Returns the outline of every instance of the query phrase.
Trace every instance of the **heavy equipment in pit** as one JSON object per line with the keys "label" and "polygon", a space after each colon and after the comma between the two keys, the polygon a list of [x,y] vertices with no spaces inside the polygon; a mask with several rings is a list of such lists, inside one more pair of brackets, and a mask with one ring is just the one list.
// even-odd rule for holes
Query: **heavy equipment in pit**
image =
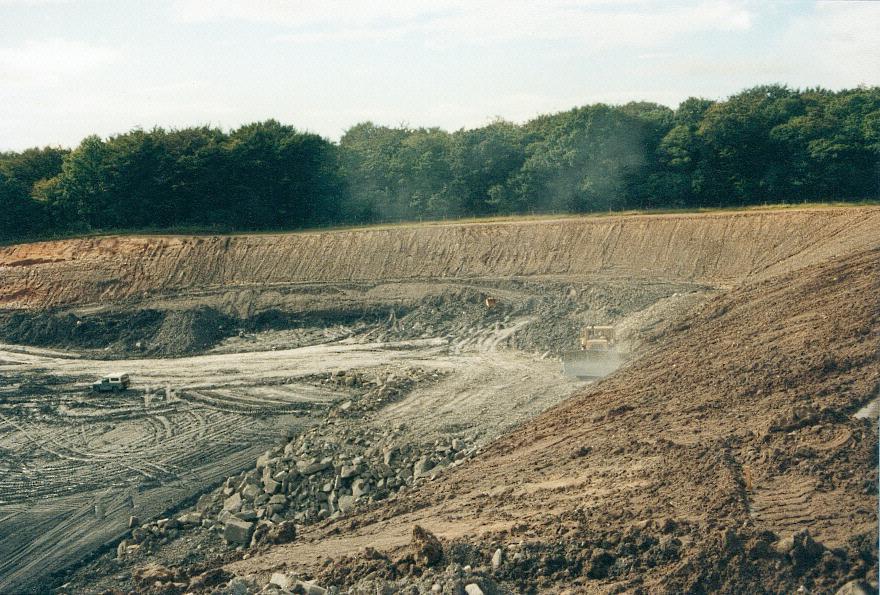
{"label": "heavy equipment in pit", "polygon": [[583,328],[579,337],[580,350],[563,353],[562,359],[564,375],[583,379],[591,379],[600,378],[609,374],[617,369],[623,361],[616,343],[614,327],[605,325],[588,325]]}

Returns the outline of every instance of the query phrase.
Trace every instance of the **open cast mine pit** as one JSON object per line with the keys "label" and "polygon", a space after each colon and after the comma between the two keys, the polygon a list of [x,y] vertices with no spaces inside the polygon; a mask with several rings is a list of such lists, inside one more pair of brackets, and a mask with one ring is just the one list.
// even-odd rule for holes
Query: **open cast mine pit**
{"label": "open cast mine pit", "polygon": [[[417,593],[779,591],[833,592],[846,584],[877,590],[877,400],[880,395],[880,208],[852,207],[405,226],[319,233],[217,237],[154,236],[88,238],[0,247],[0,592]],[[562,359],[579,348],[582,328],[611,327],[621,366],[603,378],[563,375]],[[90,384],[116,370],[129,374],[133,384],[122,392],[96,393]]]}

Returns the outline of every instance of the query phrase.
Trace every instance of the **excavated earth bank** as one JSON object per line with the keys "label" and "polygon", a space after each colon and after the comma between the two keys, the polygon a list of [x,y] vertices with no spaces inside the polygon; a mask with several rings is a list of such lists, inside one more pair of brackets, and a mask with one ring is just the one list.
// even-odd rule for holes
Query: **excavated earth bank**
{"label": "excavated earth bank", "polygon": [[[295,542],[225,566],[236,576],[284,570],[328,584],[420,584],[400,576],[429,574],[428,586],[450,580],[406,556],[413,525],[424,526],[444,539],[444,558],[436,563],[482,566],[485,573],[469,576],[488,591],[693,592],[832,592],[851,580],[877,588],[877,421],[853,416],[880,392],[880,250],[873,249],[771,280],[745,285],[714,299],[679,323],[641,360],[500,439],[463,466],[387,505],[303,532]],[[486,571],[498,549],[503,560],[493,573]]]}
{"label": "excavated earth bank", "polygon": [[257,290],[267,296],[240,296],[241,302],[283,300],[283,295],[274,295],[272,290],[298,283],[337,283],[347,281],[382,281],[529,277],[558,275],[580,277],[598,274],[726,285],[753,275],[769,276],[804,266],[876,241],[880,217],[878,208],[832,208],[711,214],[641,215],[517,222],[432,225],[318,233],[222,237],[105,237],[0,247],[0,268],[4,281],[0,290],[0,306],[19,308],[142,299],[145,295],[236,288]]}
{"label": "excavated earth bank", "polygon": [[[880,383],[880,208],[828,208],[685,215],[631,216],[389,228],[270,236],[97,238],[0,247],[0,340],[17,345],[0,345],[0,448],[9,464],[0,465],[0,590],[39,591],[64,582],[63,593],[114,589],[163,592],[281,592],[306,588],[362,592],[475,592],[585,592],[832,591],[851,580],[877,589],[876,418],[859,412],[877,400]],[[583,324],[615,324],[632,361],[614,375],[586,387],[560,375],[557,356],[574,347]],[[140,407],[123,398],[97,400],[85,392],[86,383],[107,369],[106,359],[134,373]],[[145,523],[163,511],[176,516],[131,532],[124,526],[132,511]],[[113,548],[64,578],[63,570],[103,546]],[[237,546],[228,529],[250,524],[251,541]],[[103,465],[65,487],[61,477]],[[188,512],[186,500],[220,482]],[[46,534],[41,541],[25,536],[36,522]],[[278,528],[296,524],[295,538]],[[230,513],[229,497],[243,499]],[[135,492],[135,506],[120,495]]]}

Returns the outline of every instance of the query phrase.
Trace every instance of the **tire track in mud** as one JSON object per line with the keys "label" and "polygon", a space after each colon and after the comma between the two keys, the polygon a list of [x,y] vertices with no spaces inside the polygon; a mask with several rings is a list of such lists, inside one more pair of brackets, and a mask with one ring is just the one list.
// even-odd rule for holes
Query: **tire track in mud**
{"label": "tire track in mud", "polygon": [[[105,477],[127,472],[151,481],[184,475],[193,465],[248,442],[245,431],[241,431],[242,421],[254,415],[271,416],[305,413],[316,408],[314,403],[297,403],[227,395],[221,399],[206,398],[207,403],[177,401],[166,407],[150,410],[130,411],[120,426],[114,415],[103,415],[90,425],[80,424],[73,433],[58,432],[55,426],[46,426],[22,420],[16,421],[0,414],[0,424],[9,426],[51,458],[65,463],[39,463],[39,481],[11,471],[0,476],[0,501],[18,501],[84,489],[100,484]],[[117,422],[109,433],[103,429],[110,420]]]}
{"label": "tire track in mud", "polygon": [[[0,541],[0,592],[16,591],[47,563],[49,568],[61,568],[75,558],[122,533],[130,511],[124,504],[126,489],[118,486],[116,478],[126,481],[119,471],[119,461],[107,458],[114,453],[106,452],[90,453],[80,449],[82,437],[77,431],[74,437],[77,445],[47,439],[46,431],[29,424],[14,423],[20,433],[27,434],[30,444],[39,444],[48,455],[78,460],[83,465],[72,468],[67,463],[45,464],[39,467],[40,476],[33,478],[18,477],[15,482],[0,479],[0,535],[19,534],[18,539]],[[162,481],[155,488],[149,488],[137,497],[139,514],[152,517],[174,502],[250,464],[265,447],[264,430],[285,417],[271,415],[258,423],[252,416],[225,413],[200,407],[188,407],[169,419],[167,425],[155,422],[163,430],[149,447],[139,449],[135,462],[133,452],[125,451],[132,469],[148,462],[156,466],[155,478]],[[64,497],[58,487],[71,484],[78,492]],[[103,518],[96,518],[94,508],[95,502],[103,502]],[[27,525],[28,531],[18,532],[13,528]],[[288,428],[292,419],[281,425]],[[4,503],[18,498],[19,503]],[[40,502],[41,491],[47,499]],[[170,438],[165,438],[165,431],[170,431]],[[148,427],[147,418],[140,420]]]}
{"label": "tire track in mud", "polygon": [[812,498],[815,488],[815,482],[806,478],[795,481],[788,480],[784,482],[771,480],[767,485],[758,487],[751,499],[750,510],[752,517],[757,521],[765,525],[771,530],[781,535],[790,535],[802,528],[810,527],[816,520],[817,512],[812,505]]}
{"label": "tire track in mud", "polygon": [[[48,407],[35,408],[41,397],[0,404],[0,452],[10,467],[0,466],[0,579],[0,592],[39,591],[38,582],[124,533],[129,514],[152,518],[210,485],[249,466],[265,448],[276,441],[279,428],[295,428],[309,422],[309,414],[340,394],[307,384],[264,384],[258,371],[229,385],[222,381],[207,393],[217,392],[219,407],[178,398],[166,400],[158,394],[142,395],[138,390],[119,398],[87,396],[79,384],[83,374],[72,376],[65,391],[54,387]],[[16,372],[34,376],[37,383],[54,362],[45,352],[21,363]],[[134,509],[125,502],[133,494]],[[188,369],[192,361],[180,363]]]}

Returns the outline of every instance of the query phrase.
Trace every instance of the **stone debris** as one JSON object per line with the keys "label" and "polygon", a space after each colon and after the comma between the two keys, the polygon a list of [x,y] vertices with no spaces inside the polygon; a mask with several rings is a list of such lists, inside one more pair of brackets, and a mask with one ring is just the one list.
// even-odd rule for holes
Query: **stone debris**
{"label": "stone debris", "polygon": [[134,570],[132,577],[135,584],[142,586],[152,586],[158,583],[170,583],[176,578],[176,574],[173,570],[159,564],[151,563]]}
{"label": "stone debris", "polygon": [[329,385],[338,388],[354,389],[360,393],[356,398],[347,400],[332,409],[330,413],[330,417],[361,417],[363,413],[377,410],[391,403],[398,401],[411,391],[416,385],[428,382],[436,382],[442,379],[447,373],[434,370],[426,370],[419,367],[402,371],[392,371],[385,369],[379,371],[371,370],[351,370],[320,374],[309,377],[312,381],[325,386]]}
{"label": "stone debris", "polygon": [[[141,527],[134,526],[126,540],[126,548],[154,539],[168,541],[177,537],[181,531],[204,529],[216,531],[231,546],[248,547],[291,542],[296,536],[296,527],[342,516],[360,507],[390,499],[419,482],[429,481],[449,467],[457,466],[476,452],[473,435],[453,435],[425,443],[413,443],[402,425],[378,433],[362,423],[365,413],[401,398],[418,383],[439,381],[444,374],[418,368],[404,370],[377,370],[337,372],[311,377],[312,382],[350,387],[360,392],[345,410],[359,417],[350,422],[338,407],[333,407],[321,423],[260,455],[252,468],[226,480],[220,488],[199,498],[194,510],[187,511],[174,518],[155,521]],[[125,547],[117,552],[126,555]]]}
{"label": "stone debris", "polygon": [[497,548],[491,560],[491,564],[493,571],[497,571],[501,567],[503,559],[503,552],[501,548]]}
{"label": "stone debris", "polygon": [[177,519],[178,523],[183,526],[196,526],[200,525],[203,519],[203,515],[199,512],[190,512],[180,515]]}
{"label": "stone debris", "polygon": [[221,589],[220,592],[225,595],[248,595],[258,592],[256,581],[249,577],[233,577],[227,584],[225,589]]}
{"label": "stone debris", "polygon": [[373,577],[363,578],[346,588],[333,585],[325,585],[319,581],[301,579],[294,574],[276,572],[262,588],[254,585],[249,593],[256,593],[278,595],[296,594],[317,595],[356,595],[436,593],[446,593],[460,595],[498,595],[512,592],[498,584],[482,571],[454,563],[442,567],[424,569],[423,573],[409,575],[395,579],[384,579]]}
{"label": "stone debris", "polygon": [[289,575],[282,573],[273,573],[268,584],[278,586],[282,590],[290,590],[293,586],[295,582]]}
{"label": "stone debris", "polygon": [[295,524],[291,521],[282,521],[281,523],[272,526],[268,532],[265,539],[266,543],[275,544],[283,544],[292,542],[296,536]]}
{"label": "stone debris", "polygon": [[226,541],[230,543],[245,544],[249,544],[254,525],[252,522],[245,521],[232,517],[227,520],[224,525],[223,536]]}
{"label": "stone debris", "polygon": [[839,589],[836,591],[835,595],[869,595],[872,591],[870,587],[861,581],[857,580],[853,580],[845,584]]}
{"label": "stone debris", "polygon": [[[221,492],[200,498],[197,508],[209,519],[225,523],[231,514],[237,518],[252,521],[266,521],[276,524],[291,520],[299,524],[308,524],[329,518],[336,518],[360,506],[384,500],[420,481],[426,481],[448,467],[457,465],[476,451],[471,442],[463,435],[426,444],[401,444],[405,428],[390,429],[378,435],[373,431],[331,417],[285,444],[266,452],[258,458],[254,468],[228,480]],[[333,378],[354,378],[350,375]]]}
{"label": "stone debris", "polygon": [[241,508],[242,504],[242,498],[240,493],[236,492],[224,500],[223,506],[223,510],[232,513],[238,512]]}

